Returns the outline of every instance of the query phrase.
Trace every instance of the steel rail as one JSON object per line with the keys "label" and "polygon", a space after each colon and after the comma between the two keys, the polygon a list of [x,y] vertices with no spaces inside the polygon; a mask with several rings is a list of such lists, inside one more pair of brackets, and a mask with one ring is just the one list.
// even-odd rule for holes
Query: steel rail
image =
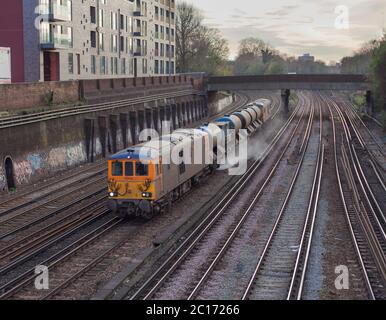
{"label": "steel rail", "polygon": [[[335,117],[333,113],[331,105],[332,105],[340,120],[345,134],[346,143],[350,146],[350,141],[347,134],[347,129],[345,125],[345,119],[342,119],[341,115],[339,114],[337,106],[333,104],[332,100],[326,97],[323,98],[327,101],[327,105],[329,110],[332,123],[333,130],[334,150],[334,159],[335,163],[336,175],[338,182],[339,187],[340,195],[351,236],[355,250],[357,254],[358,259],[369,295],[372,300],[376,299],[366,264],[361,251],[359,243],[357,239],[358,235],[354,230],[352,219],[350,215],[348,207],[343,190],[342,173],[340,170],[338,162],[338,154],[337,131],[335,121]],[[363,229],[363,223],[358,214],[357,210],[354,209],[355,213],[358,217],[361,224],[362,232],[366,234],[366,229]],[[342,163],[343,167],[344,165],[343,161]],[[354,206],[355,209],[358,206]],[[369,250],[372,250],[371,246]]]}
{"label": "steel rail", "polygon": [[[281,221],[283,217],[293,190],[299,175],[305,156],[311,132],[312,127],[312,123],[314,116],[314,107],[315,106],[311,105],[311,109],[310,116],[311,121],[308,122],[305,135],[307,138],[304,140],[305,142],[300,149],[302,150],[301,158],[295,172],[293,177],[285,199],[282,205],[271,232],[267,240],[264,248],[246,288],[242,297],[242,300],[247,300],[250,294],[257,277],[257,275],[261,269],[261,267],[266,256],[273,239],[277,232]],[[305,148],[302,147],[305,146]]]}
{"label": "steel rail", "polygon": [[90,211],[90,207],[93,210],[98,209],[101,205],[105,205],[101,201],[105,200],[105,194],[92,202],[86,204],[67,215],[34,232],[23,237],[17,240],[12,242],[10,245],[0,248],[0,261],[14,254],[23,250],[26,252],[31,250],[31,246],[38,242],[47,239],[47,236],[52,237],[62,230],[63,226],[59,224],[67,220],[74,221],[70,219],[80,220],[84,214],[84,211]]}
{"label": "steel rail", "polygon": [[[0,202],[0,207],[8,206],[11,202],[16,202],[23,198],[38,192],[66,181],[76,177],[85,173],[91,172],[99,167],[105,167],[105,162],[96,164],[92,166],[76,172],[72,173],[69,175],[43,185],[39,186],[35,188],[10,197],[4,201]],[[5,210],[0,209],[0,215],[3,215],[8,212],[18,209],[23,206],[40,200],[49,195],[44,193],[44,195],[37,197],[30,199],[32,200],[25,201],[21,204]],[[104,171],[97,171],[88,176],[76,181],[77,182],[84,180],[82,179],[87,179]],[[71,183],[68,185],[73,185]]]}
{"label": "steel rail", "polygon": [[28,252],[28,254],[20,257],[13,261],[1,267],[0,268],[0,275],[2,275],[17,267],[31,258],[35,256],[51,246],[56,243],[62,240],[78,231],[91,223],[96,221],[107,214],[109,211],[104,208],[100,208],[100,210],[88,215],[85,219],[80,221],[82,223],[71,225],[68,230],[65,230],[65,233],[59,235],[55,238],[49,240],[41,246],[37,248],[32,251]]}
{"label": "steel rail", "polygon": [[[319,101],[320,115],[319,147],[317,161],[309,204],[307,210],[307,214],[297,257],[289,290],[288,291],[287,300],[294,298],[301,301],[309,258],[311,249],[318,206],[323,170],[325,145],[322,143],[323,127],[323,119],[321,101]],[[300,279],[298,284],[295,283],[300,273]],[[304,261],[301,260],[305,254]]]}
{"label": "steel rail", "polygon": [[215,258],[191,293],[188,298],[188,300],[193,300],[197,295],[200,289],[201,289],[205,282],[212,273],[221,260],[222,259],[232,243],[232,242],[239,232],[253,209],[263,193],[265,188],[272,178],[284,156],[295,134],[299,124],[300,120],[292,133],[287,144],[267,177],[257,193],[252,200],[248,207],[245,211],[238,223]]}
{"label": "steel rail", "polygon": [[[261,159],[254,162],[245,174],[237,180],[234,186],[230,189],[219,203],[211,211],[204,219],[179,246],[163,263],[141,286],[136,292],[128,298],[131,300],[137,299],[145,290],[162,272],[178,255],[189,243],[192,240],[198,241],[222,214],[225,209],[244,187],[248,183],[250,179],[260,166],[266,159],[284,133],[292,122],[299,110],[299,108],[295,110],[295,111],[272,140],[265,150]],[[156,290],[157,284],[146,294],[145,299],[150,296],[152,292]],[[158,285],[168,276],[165,274],[158,283]]]}
{"label": "steel rail", "polygon": [[[108,232],[117,225],[123,221],[121,219],[114,217],[102,225],[83,236],[79,239],[59,251],[39,264],[47,266],[51,268],[57,265],[63,261],[67,258],[75,254],[80,250],[86,246],[99,238],[103,235]],[[0,287],[0,292],[2,292],[0,299],[4,299],[8,298],[17,292],[30,282],[34,281],[36,276],[34,273],[36,269],[32,268],[20,275],[16,278],[5,284]],[[105,210],[105,213],[108,213],[108,210]]]}
{"label": "steel rail", "polygon": [[[99,178],[94,181],[88,182],[90,181],[86,181],[86,183],[76,186],[75,188],[65,192],[61,194],[59,194],[48,200],[31,208],[27,208],[21,212],[18,213],[12,216],[8,217],[4,219],[0,219],[0,226],[23,215],[29,214],[28,213],[41,208],[47,205],[48,204],[52,203],[61,199],[64,197],[69,196],[75,192],[76,192],[85,188],[86,187],[94,185],[95,183],[106,179],[106,177],[102,177],[100,178]],[[77,183],[76,182],[71,185],[76,185]]]}

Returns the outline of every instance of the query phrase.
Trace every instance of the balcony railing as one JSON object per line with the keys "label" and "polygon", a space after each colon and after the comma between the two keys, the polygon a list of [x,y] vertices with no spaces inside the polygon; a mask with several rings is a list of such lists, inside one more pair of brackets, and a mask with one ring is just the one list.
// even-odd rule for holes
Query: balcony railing
{"label": "balcony railing", "polygon": [[133,32],[133,36],[136,37],[141,37],[142,35],[142,31],[141,27],[137,27],[139,28],[134,28]]}
{"label": "balcony railing", "polygon": [[55,0],[50,0],[48,4],[44,5],[41,5],[41,14],[48,15],[48,19],[53,22],[56,21],[70,21],[71,19],[71,8],[69,5],[65,4],[60,4]]}
{"label": "balcony railing", "polygon": [[41,36],[41,40],[40,44],[42,49],[44,50],[63,49],[67,49],[72,47],[72,37],[66,34],[58,34],[51,32],[47,33],[49,34],[44,34]]}
{"label": "balcony railing", "polygon": [[143,53],[141,49],[142,48],[138,48],[134,50],[133,55],[134,56],[136,57],[144,55],[143,54]]}

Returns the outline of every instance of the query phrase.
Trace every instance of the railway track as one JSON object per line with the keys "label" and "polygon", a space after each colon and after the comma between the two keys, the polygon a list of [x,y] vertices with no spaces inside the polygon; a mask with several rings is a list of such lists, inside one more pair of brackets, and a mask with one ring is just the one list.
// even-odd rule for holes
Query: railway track
{"label": "railway track", "polygon": [[368,297],[371,299],[386,299],[386,266],[385,251],[386,247],[384,231],[376,213],[378,209],[367,193],[366,187],[368,183],[366,175],[361,171],[361,167],[352,133],[356,134],[357,130],[351,126],[355,125],[350,120],[347,114],[347,107],[338,104],[328,97],[324,96],[328,106],[333,126],[335,164],[341,198],[344,208],[345,214],[358,260],[362,270],[366,286],[368,290]]}
{"label": "railway track", "polygon": [[23,192],[1,197],[5,199],[0,202],[0,217],[15,211],[23,207],[34,204],[43,199],[49,197],[54,193],[66,188],[73,186],[83,180],[91,178],[104,172],[105,168],[105,162],[100,162],[96,164],[89,166],[81,170],[74,170],[76,171],[60,178],[50,179],[48,182],[35,186],[29,190],[21,191]]}
{"label": "railway track", "polygon": [[[208,266],[213,259],[213,252],[218,253],[221,248],[221,244],[234,235],[233,230],[242,224],[240,221],[243,215],[243,210],[239,214],[235,214],[235,205],[240,208],[234,200],[240,197],[248,204],[256,196],[257,191],[252,179],[258,170],[265,162],[268,156],[272,156],[272,151],[280,140],[283,145],[282,136],[288,131],[288,129],[297,115],[299,118],[292,132],[291,139],[299,127],[300,123],[303,118],[304,110],[299,107],[279,132],[265,151],[261,160],[256,160],[251,166],[246,174],[240,178],[233,188],[228,192],[226,197],[213,209],[204,221],[197,226],[192,232],[153,274],[149,276],[145,282],[137,285],[127,297],[131,299],[148,299],[154,297],[158,297],[166,298],[161,292],[167,292],[171,294],[170,286],[176,282],[172,280],[176,278],[178,273],[184,270],[184,266],[188,265],[191,266],[193,262],[199,265],[200,275],[205,274],[204,266]],[[182,288],[173,293],[173,298],[189,297],[189,286],[183,285]],[[210,236],[217,229],[222,229],[220,236],[228,236],[222,239],[216,239],[216,244]],[[203,250],[212,252],[205,252],[204,257],[197,261],[195,253],[199,253],[201,248],[207,248]],[[288,149],[289,142],[281,148]],[[189,274],[192,270],[187,271],[190,279],[194,274]],[[281,155],[277,150],[276,158]],[[215,249],[210,249],[215,245],[218,247]],[[182,276],[177,279],[184,279]]]}
{"label": "railway track", "polygon": [[101,177],[97,176],[92,179],[84,181],[65,191],[58,193],[54,196],[39,202],[29,207],[23,208],[10,213],[6,216],[0,218],[0,239],[4,241],[5,240],[14,234],[39,224],[50,218],[55,217],[68,211],[68,209],[80,204],[85,201],[104,192],[106,176],[102,175]]}
{"label": "railway track", "polygon": [[[37,255],[76,232],[96,221],[108,213],[104,208],[103,201],[105,197],[104,187],[93,194],[94,197],[92,202],[74,209],[69,208],[68,212],[60,218],[53,221],[44,226],[39,225],[39,229],[27,235],[20,235],[15,238],[7,245],[0,249],[0,276],[5,274],[11,270],[16,269]],[[60,279],[60,272],[56,274],[58,284],[50,293],[41,298],[50,298],[58,294],[60,290],[80,277],[105,257],[116,249],[120,247],[127,237],[127,231],[122,232],[126,237],[120,236],[121,240],[113,244],[107,241],[104,246],[97,246],[97,248],[87,254],[80,256],[81,262],[74,264],[78,267],[87,260],[88,262],[83,267],[66,279],[62,281]],[[19,290],[22,290],[26,284],[28,288],[28,281],[33,279],[32,273],[32,269],[17,276],[9,282],[5,283],[0,289],[4,291],[2,298],[9,298],[18,294]],[[60,267],[60,263],[70,259],[74,259],[80,251],[85,249],[84,243],[80,243],[78,247],[71,251],[73,254],[66,254],[62,257],[58,254],[53,255],[58,258],[54,264],[50,264],[50,280],[52,277],[52,268]],[[109,236],[108,232],[112,228],[108,228],[88,241],[87,242],[88,246],[94,245],[101,236]],[[249,96],[241,94],[239,100],[232,108],[238,108],[249,101]],[[13,236],[20,231],[20,228],[6,233],[7,237]],[[41,215],[34,223],[41,223],[46,217]],[[30,291],[31,297],[37,293],[33,290],[25,289]],[[41,263],[46,263],[52,261],[52,257]],[[26,224],[24,228],[31,227],[31,224]],[[68,250],[64,248],[62,254]],[[89,237],[86,234],[85,239]],[[119,225],[114,223],[114,226]],[[94,232],[93,229],[90,234]]]}
{"label": "railway track", "polygon": [[[323,147],[321,143],[322,129],[321,110],[319,105],[320,120],[319,125],[319,134],[312,134],[313,125],[315,114],[315,108],[312,104],[311,114],[300,150],[301,156],[287,192],[269,236],[260,252],[258,261],[255,266],[251,277],[243,293],[242,299],[300,299],[307,267],[309,251],[311,246],[313,230],[318,201],[318,192],[321,180]],[[304,207],[304,203],[308,203],[308,207]]]}
{"label": "railway track", "polygon": [[109,111],[128,106],[143,103],[151,102],[157,100],[175,98],[190,95],[194,95],[200,93],[196,90],[181,90],[176,92],[130,99],[121,100],[116,102],[95,104],[92,105],[78,106],[70,108],[65,108],[25,115],[10,117],[4,117],[0,118],[0,129],[3,129],[18,126],[50,120],[60,118],[100,111]]}
{"label": "railway track", "polygon": [[[61,265],[64,261],[76,255],[88,246],[96,242],[103,236],[109,233],[114,228],[120,224],[122,220],[115,217],[108,219],[96,228],[92,228],[91,231],[87,232],[79,238],[65,246],[47,258],[41,260],[35,265],[44,265],[51,271],[56,267]],[[16,295],[28,285],[32,286],[36,277],[35,271],[35,267],[33,267],[20,272],[10,280],[2,283],[0,287],[0,299],[10,299]],[[86,220],[81,224],[70,230],[61,236],[63,238],[83,228],[87,225],[100,219],[101,216],[108,214],[108,210],[99,208],[90,219]],[[16,260],[0,269],[0,274],[2,275],[21,264],[24,261]],[[34,294],[43,294],[36,290],[35,289]],[[31,252],[30,255],[36,254],[36,252]],[[29,287],[27,290],[34,290]]]}

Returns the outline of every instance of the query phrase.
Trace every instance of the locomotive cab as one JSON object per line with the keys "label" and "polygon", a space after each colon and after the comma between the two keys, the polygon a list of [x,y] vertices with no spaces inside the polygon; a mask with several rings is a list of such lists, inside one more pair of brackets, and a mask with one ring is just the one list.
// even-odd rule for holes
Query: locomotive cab
{"label": "locomotive cab", "polygon": [[155,160],[149,159],[142,161],[138,158],[134,158],[126,154],[119,154],[110,158],[108,162],[108,195],[109,199],[108,204],[109,209],[119,216],[126,216],[139,215],[144,212],[150,214],[153,210],[153,203],[157,198],[157,193],[160,189],[162,183],[161,172],[161,165]]}

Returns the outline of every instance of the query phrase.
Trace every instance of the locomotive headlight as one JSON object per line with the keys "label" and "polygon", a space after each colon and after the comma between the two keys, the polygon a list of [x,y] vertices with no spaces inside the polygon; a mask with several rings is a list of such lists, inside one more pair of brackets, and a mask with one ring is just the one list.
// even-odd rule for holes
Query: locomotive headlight
{"label": "locomotive headlight", "polygon": [[151,198],[152,197],[152,193],[147,192],[143,192],[145,193],[142,193],[142,197],[147,198]]}
{"label": "locomotive headlight", "polygon": [[113,192],[109,193],[110,198],[111,197],[114,197],[116,195],[114,194],[116,193]]}

